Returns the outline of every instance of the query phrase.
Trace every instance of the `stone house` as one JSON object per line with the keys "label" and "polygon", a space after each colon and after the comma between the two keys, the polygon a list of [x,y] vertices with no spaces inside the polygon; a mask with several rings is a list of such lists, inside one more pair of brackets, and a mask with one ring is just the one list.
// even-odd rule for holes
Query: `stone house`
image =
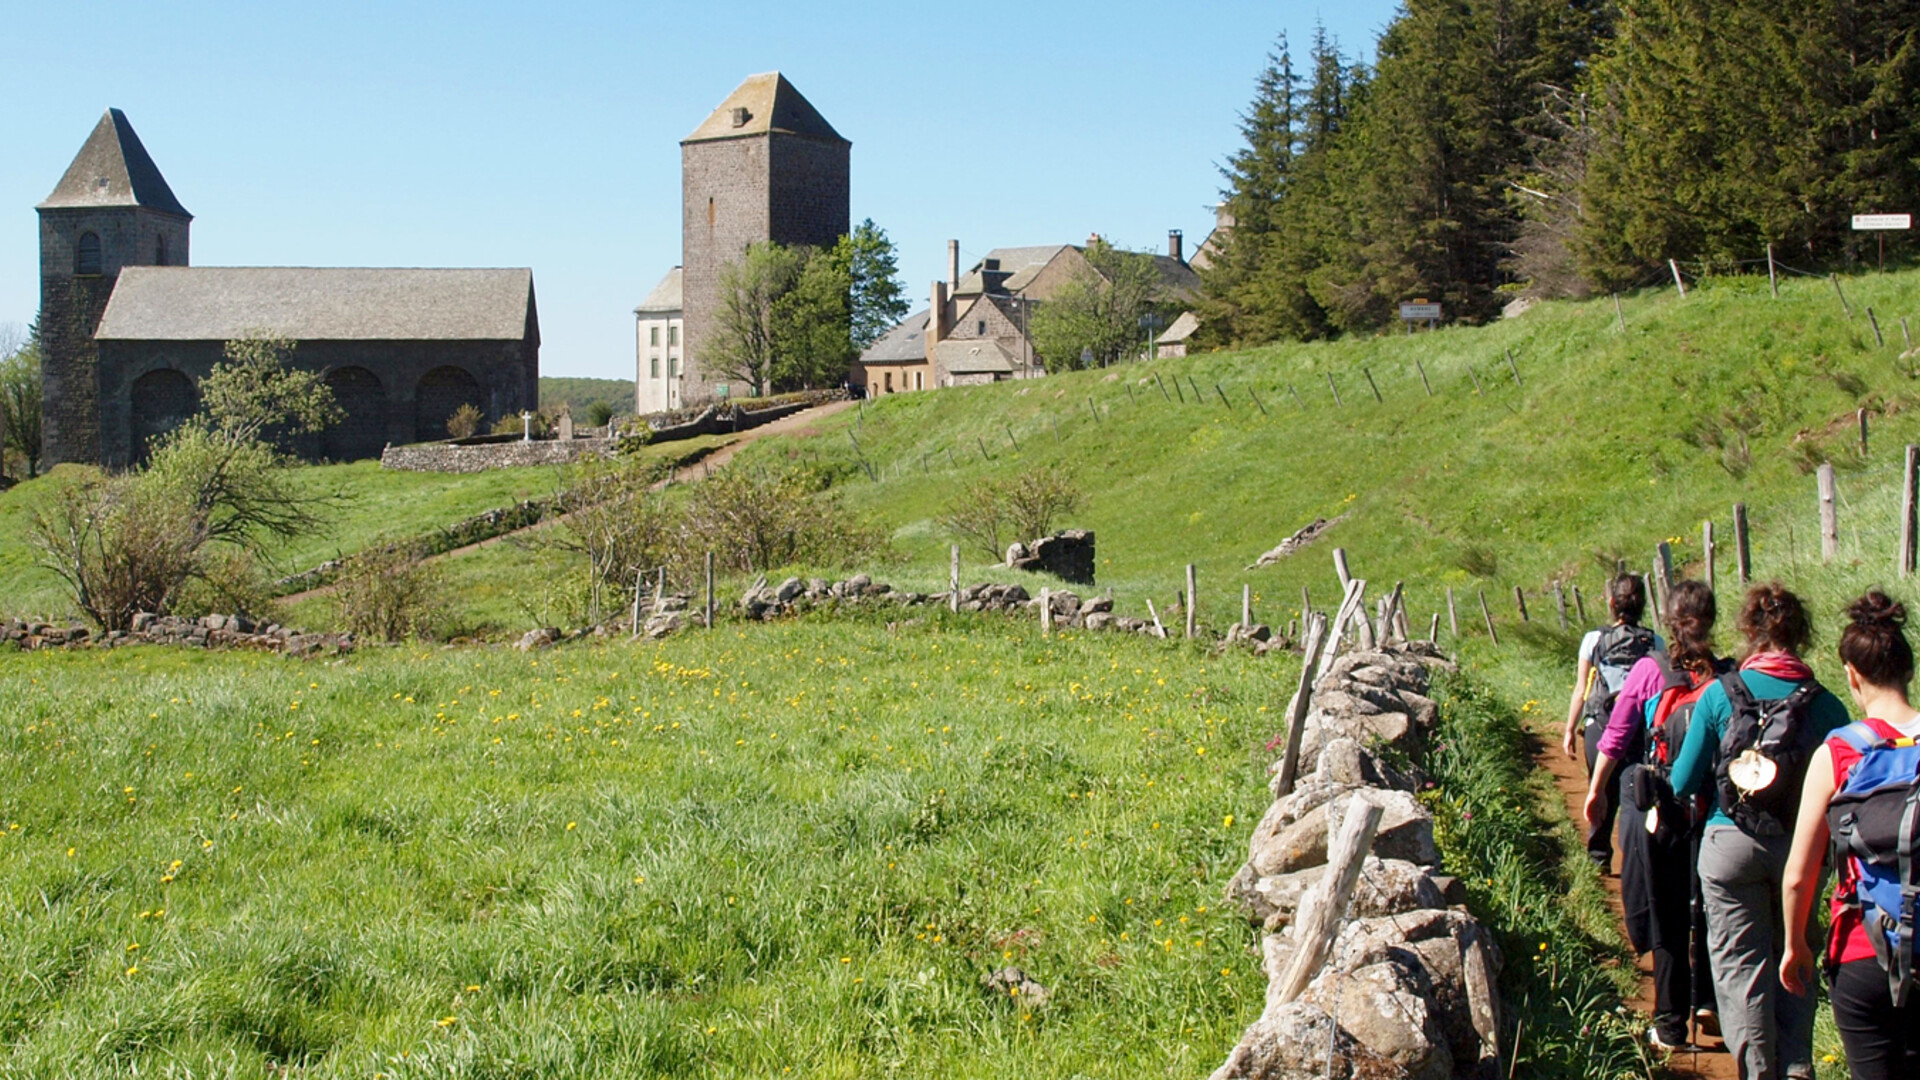
{"label": "stone house", "polygon": [[676,265],[655,287],[635,309],[637,365],[635,412],[640,415],[676,410],[682,406],[683,361],[683,270]]}
{"label": "stone house", "polygon": [[862,351],[850,375],[850,384],[870,397],[928,389],[935,384],[925,339],[929,313],[923,310],[908,317]]}

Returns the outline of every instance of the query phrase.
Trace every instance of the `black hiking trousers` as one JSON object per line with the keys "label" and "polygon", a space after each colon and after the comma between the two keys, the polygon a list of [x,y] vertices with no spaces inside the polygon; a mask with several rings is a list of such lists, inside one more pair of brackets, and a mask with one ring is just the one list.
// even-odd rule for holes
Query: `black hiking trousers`
{"label": "black hiking trousers", "polygon": [[[1606,808],[1602,820],[1591,827],[1587,835],[1586,850],[1604,875],[1611,870],[1614,850],[1613,838],[1621,795],[1621,781],[1625,762],[1617,764],[1606,785]],[[1587,774],[1591,779],[1598,755],[1598,742],[1604,730],[1605,724],[1589,721],[1583,733]]]}
{"label": "black hiking trousers", "polygon": [[[1621,898],[1629,941],[1636,952],[1652,954],[1655,997],[1653,1025],[1663,1041],[1674,1046],[1686,1041],[1694,1010],[1716,1008],[1708,961],[1704,907],[1699,903],[1697,865],[1698,829],[1673,827],[1675,822],[1685,822],[1685,810],[1671,801],[1660,807],[1660,828],[1650,835],[1646,830],[1647,814],[1629,803],[1618,814]],[[1632,792],[1631,774],[1644,766],[1633,765],[1622,771],[1625,791]]]}
{"label": "black hiking trousers", "polygon": [[1893,1006],[1887,975],[1876,959],[1868,958],[1843,963],[1833,972],[1829,995],[1835,1022],[1846,1051],[1847,1063],[1853,1080],[1909,1080],[1920,1075],[1920,992],[1910,992],[1903,1008]]}

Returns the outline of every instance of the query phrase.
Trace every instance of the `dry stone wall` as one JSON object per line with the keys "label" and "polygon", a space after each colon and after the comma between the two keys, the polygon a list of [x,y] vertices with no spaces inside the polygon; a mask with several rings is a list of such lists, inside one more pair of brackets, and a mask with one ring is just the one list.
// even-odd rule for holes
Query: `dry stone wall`
{"label": "dry stone wall", "polygon": [[[1393,764],[1418,758],[1437,719],[1437,707],[1427,695],[1430,668],[1450,665],[1428,644],[1418,642],[1399,647],[1349,653],[1330,664],[1316,687],[1304,725],[1298,785],[1276,797],[1252,834],[1247,860],[1226,891],[1263,929],[1262,966],[1269,980],[1266,1005],[1212,1080],[1351,1080],[1381,1078],[1498,1080],[1499,953],[1490,933],[1464,906],[1464,890],[1441,872],[1431,816],[1416,795],[1426,780],[1416,767]],[[1328,959],[1299,996],[1287,1001],[1281,989],[1283,975],[1300,943],[1292,935],[1306,896],[1328,873],[1328,844],[1353,808],[1370,803],[1382,808],[1382,820]]]}
{"label": "dry stone wall", "polygon": [[140,613],[133,618],[130,630],[97,634],[82,626],[58,626],[37,621],[11,620],[0,623],[0,640],[27,651],[52,648],[105,648],[138,645],[167,645],[206,648],[248,649],[296,656],[337,655],[351,652],[356,644],[354,636],[346,633],[311,633],[275,624],[259,624],[243,615],[209,615],[196,619]]}

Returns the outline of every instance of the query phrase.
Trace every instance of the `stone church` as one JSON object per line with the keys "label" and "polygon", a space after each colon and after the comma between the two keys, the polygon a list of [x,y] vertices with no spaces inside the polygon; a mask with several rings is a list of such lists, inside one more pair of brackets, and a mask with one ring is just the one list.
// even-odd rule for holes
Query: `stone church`
{"label": "stone church", "polygon": [[465,403],[479,407],[486,421],[537,407],[539,330],[530,269],[190,267],[190,214],[179,202],[121,111],[109,109],[38,212],[40,221],[44,455],[48,463],[75,462],[121,467],[143,460],[151,439],[177,426],[197,408],[197,387],[232,339],[268,335],[295,341],[290,363],[322,373],[346,419],[298,448],[306,458],[336,460],[378,457],[384,446],[445,438],[448,418]]}
{"label": "stone church", "polygon": [[[850,144],[781,73],[772,72],[749,76],[682,142],[683,236],[682,267],[673,270],[635,314],[640,325],[636,402],[641,413],[744,394],[749,388],[712,370],[705,351],[713,339],[722,268],[740,258],[751,243],[768,241],[785,246],[831,247],[850,230]],[[652,342],[654,324],[669,329],[677,319],[681,332],[678,362]],[[656,300],[671,285],[679,300],[679,310],[663,309]]]}

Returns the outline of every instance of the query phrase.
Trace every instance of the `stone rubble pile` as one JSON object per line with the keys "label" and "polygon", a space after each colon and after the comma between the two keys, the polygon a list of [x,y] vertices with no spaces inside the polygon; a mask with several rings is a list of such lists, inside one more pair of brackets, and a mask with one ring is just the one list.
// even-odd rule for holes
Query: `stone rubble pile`
{"label": "stone rubble pile", "polygon": [[[1427,696],[1429,668],[1450,666],[1429,643],[1347,653],[1330,664],[1316,686],[1305,722],[1296,788],[1273,803],[1253,832],[1248,859],[1226,890],[1263,927],[1262,966],[1270,981],[1266,1006],[1212,1080],[1303,1080],[1389,1078],[1498,1080],[1499,953],[1489,931],[1466,910],[1460,884],[1440,873],[1431,816],[1414,794],[1426,783],[1418,768],[1391,763],[1418,757],[1438,717],[1435,703]],[[1306,892],[1328,872],[1329,844],[1349,809],[1364,802],[1381,806],[1383,815],[1344,922],[1326,962],[1298,998],[1284,1003],[1277,991],[1297,943],[1289,934]]]}
{"label": "stone rubble pile", "polygon": [[1012,569],[1046,573],[1071,583],[1090,585],[1095,582],[1096,550],[1095,533],[1090,530],[1071,529],[1027,542],[1015,542],[1006,551],[1005,565]]}
{"label": "stone rubble pile", "polygon": [[0,623],[0,642],[10,642],[25,650],[65,647],[117,647],[135,645],[169,645],[208,648],[252,649],[301,657],[321,654],[338,655],[351,652],[355,646],[354,635],[343,633],[310,633],[276,624],[259,625],[245,615],[208,615],[197,619],[138,612],[128,630],[96,634],[81,626],[60,627],[36,621],[10,620]]}

